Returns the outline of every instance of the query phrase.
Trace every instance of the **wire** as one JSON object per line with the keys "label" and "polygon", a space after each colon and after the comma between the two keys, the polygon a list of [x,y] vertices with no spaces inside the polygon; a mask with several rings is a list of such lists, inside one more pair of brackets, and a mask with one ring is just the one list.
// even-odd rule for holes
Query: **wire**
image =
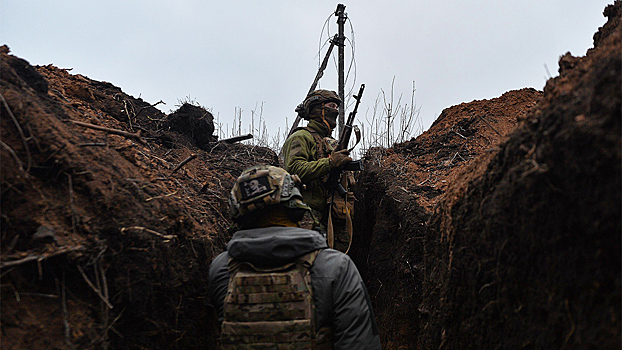
{"label": "wire", "polygon": [[[352,49],[352,54],[351,59],[345,79],[345,82],[347,82],[351,73],[352,69],[354,69],[353,73],[354,77],[352,84],[346,95],[348,98],[347,107],[351,106],[349,101],[351,101],[350,97],[355,89],[357,73],[356,66],[356,62],[354,54],[354,49]],[[351,47],[353,47],[353,43],[351,43]],[[349,42],[350,40],[346,38]]]}
{"label": "wire", "polygon": [[354,69],[354,78],[351,86],[346,96],[348,96],[347,100],[346,105],[349,108],[353,102],[350,97],[355,89],[357,73],[356,67],[355,52],[355,35],[353,26],[352,22],[348,16],[347,20],[350,26],[351,35],[352,39],[345,38],[350,42],[351,52],[351,59],[345,79],[345,82],[347,82],[349,78],[351,70]]}
{"label": "wire", "polygon": [[[349,22],[351,39],[346,36],[343,38],[350,44],[351,52],[350,63],[349,63],[347,72],[344,79],[344,85],[348,86],[348,82],[351,73],[353,75],[353,79],[348,91],[344,96],[346,109],[347,110],[354,102],[351,97],[355,89],[357,77],[357,69],[355,57],[355,33],[352,22],[349,17],[346,17],[348,24]],[[334,15],[333,11],[327,18],[324,23],[320,35],[318,47],[318,68],[321,66],[322,58],[321,52],[325,47],[331,41],[332,37],[330,33],[330,20]],[[338,63],[334,53],[331,56],[337,74],[339,74],[338,67]],[[326,31],[327,39],[323,41],[324,33]],[[321,78],[318,82],[318,88],[321,83]]]}
{"label": "wire", "polygon": [[[333,14],[332,12],[325,21],[320,34],[318,49],[318,69],[321,65],[322,60],[321,56],[321,52],[322,48],[326,45],[326,43],[330,41],[331,36],[329,35],[330,33],[330,20]],[[327,31],[328,39],[322,43],[323,34],[325,29],[327,29]]]}

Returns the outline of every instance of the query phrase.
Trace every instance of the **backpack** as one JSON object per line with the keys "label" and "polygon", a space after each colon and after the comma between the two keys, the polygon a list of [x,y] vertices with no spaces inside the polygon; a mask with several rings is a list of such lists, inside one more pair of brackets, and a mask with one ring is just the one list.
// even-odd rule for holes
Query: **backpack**
{"label": "backpack", "polygon": [[224,305],[224,319],[221,329],[221,349],[272,349],[276,350],[287,349],[333,349],[332,330],[328,326],[316,331],[315,306],[309,270],[321,250],[317,250],[300,257],[294,261],[281,266],[269,268],[255,266],[251,263],[230,259],[229,266],[230,279]]}

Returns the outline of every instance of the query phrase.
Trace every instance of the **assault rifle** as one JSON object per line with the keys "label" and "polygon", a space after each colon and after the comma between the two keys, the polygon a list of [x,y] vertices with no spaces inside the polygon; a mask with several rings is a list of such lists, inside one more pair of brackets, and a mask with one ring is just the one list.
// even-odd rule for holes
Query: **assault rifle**
{"label": "assault rifle", "polygon": [[[338,151],[348,149],[350,139],[353,129],[358,133],[358,128],[353,125],[354,121],[362,96],[366,84],[361,84],[358,94],[353,96],[356,101],[354,109],[350,113],[344,126],[342,134],[340,138],[339,143],[335,150]],[[340,176],[342,171],[354,171],[363,170],[363,163],[359,160],[350,162],[340,169],[332,171],[329,177],[329,183],[335,191],[336,191],[343,197],[348,192],[342,185],[340,181]]]}

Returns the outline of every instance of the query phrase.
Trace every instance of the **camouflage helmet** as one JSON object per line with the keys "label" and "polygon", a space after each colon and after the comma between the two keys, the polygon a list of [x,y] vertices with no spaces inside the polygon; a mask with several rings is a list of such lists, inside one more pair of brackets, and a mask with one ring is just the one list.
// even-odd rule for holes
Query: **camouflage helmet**
{"label": "camouflage helmet", "polygon": [[335,91],[319,89],[311,92],[301,104],[299,104],[295,111],[297,112],[300,117],[306,120],[310,120],[310,113],[313,107],[318,104],[330,102],[334,102],[341,106],[342,101],[339,97]]}
{"label": "camouflage helmet", "polygon": [[236,181],[230,193],[230,208],[233,219],[236,220],[258,210],[271,206],[283,204],[287,208],[298,212],[302,210],[299,221],[307,210],[311,209],[304,203],[300,190],[295,186],[301,183],[300,178],[296,175],[291,175],[283,169],[278,167],[266,165],[259,165],[248,168],[244,171]]}

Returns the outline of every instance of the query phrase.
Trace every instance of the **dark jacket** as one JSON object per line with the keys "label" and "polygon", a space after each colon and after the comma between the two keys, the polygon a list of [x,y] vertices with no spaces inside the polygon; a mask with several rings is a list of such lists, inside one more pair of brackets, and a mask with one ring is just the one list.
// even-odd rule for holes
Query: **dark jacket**
{"label": "dark jacket", "polygon": [[301,228],[281,227],[263,228],[237,231],[227,246],[227,250],[214,259],[211,265],[209,274],[210,296],[217,313],[219,322],[223,321],[223,306],[229,283],[228,261],[230,257],[262,266],[277,266],[291,261],[300,256],[319,249],[324,249],[317,257],[310,270],[312,287],[317,313],[317,329],[332,325],[335,337],[334,350],[373,349],[381,349],[379,337],[368,293],[356,267],[348,256],[338,251],[327,248],[326,241],[318,232]]}

